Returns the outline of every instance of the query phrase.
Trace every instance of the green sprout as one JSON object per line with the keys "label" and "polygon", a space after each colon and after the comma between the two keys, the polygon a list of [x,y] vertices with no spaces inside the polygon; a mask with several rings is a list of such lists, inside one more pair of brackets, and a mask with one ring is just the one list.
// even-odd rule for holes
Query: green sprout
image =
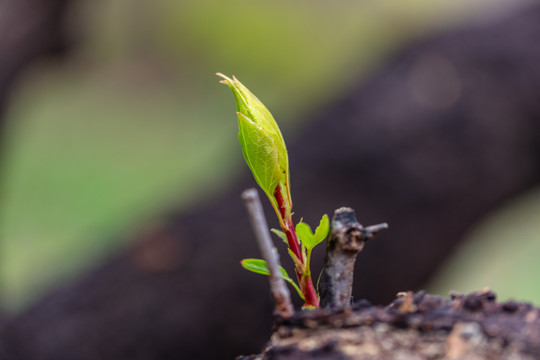
{"label": "green sprout", "polygon": [[[295,265],[295,270],[300,286],[295,283],[282,268],[282,277],[294,286],[305,303],[304,307],[319,308],[319,297],[313,285],[310,269],[311,252],[314,247],[325,239],[329,231],[329,221],[328,216],[324,215],[314,234],[308,224],[301,222],[295,226],[292,217],[292,201],[290,191],[290,176],[287,150],[280,129],[269,111],[258,98],[233,76],[232,79],[218,72],[217,76],[223,77],[222,83],[228,86],[233,92],[236,102],[239,127],[239,138],[245,160],[258,184],[268,197],[277,215],[282,230],[271,229],[288,245],[288,251]],[[265,275],[269,274],[266,264],[263,260],[255,259],[245,259],[241,263],[244,268],[250,271]]]}

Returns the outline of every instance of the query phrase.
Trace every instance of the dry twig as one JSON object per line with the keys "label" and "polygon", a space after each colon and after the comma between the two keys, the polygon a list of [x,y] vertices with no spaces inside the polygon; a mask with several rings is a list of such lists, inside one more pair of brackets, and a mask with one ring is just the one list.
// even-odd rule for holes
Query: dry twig
{"label": "dry twig", "polygon": [[280,270],[279,256],[272,242],[270,234],[259,197],[256,189],[251,188],[246,190],[242,194],[242,198],[249,214],[250,219],[260,250],[263,258],[266,262],[270,273],[269,280],[271,292],[275,305],[275,312],[280,316],[285,318],[290,317],[294,314],[294,309],[291,302],[290,293],[282,276]]}
{"label": "dry twig", "polygon": [[354,266],[357,254],[362,250],[366,241],[371,239],[376,232],[388,228],[388,224],[384,223],[370,226],[364,228],[357,220],[353,209],[344,207],[335,211],[331,224],[331,228],[328,240],[323,270],[320,277],[319,286],[320,299],[321,307],[334,308],[343,308],[350,305],[352,289]]}

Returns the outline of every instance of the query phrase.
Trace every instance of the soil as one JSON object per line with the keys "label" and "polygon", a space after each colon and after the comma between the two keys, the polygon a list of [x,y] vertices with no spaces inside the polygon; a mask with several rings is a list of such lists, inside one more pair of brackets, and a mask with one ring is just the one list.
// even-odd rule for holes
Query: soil
{"label": "soil", "polygon": [[236,360],[343,359],[419,359],[536,359],[540,357],[540,309],[530,304],[511,301],[497,303],[495,294],[487,289],[466,295],[452,294],[449,299],[427,294],[423,291],[400,293],[396,299],[387,306],[376,306],[363,299],[350,308],[332,311],[325,309],[298,312],[290,319],[276,318],[274,332],[268,345],[260,355],[240,356]]}

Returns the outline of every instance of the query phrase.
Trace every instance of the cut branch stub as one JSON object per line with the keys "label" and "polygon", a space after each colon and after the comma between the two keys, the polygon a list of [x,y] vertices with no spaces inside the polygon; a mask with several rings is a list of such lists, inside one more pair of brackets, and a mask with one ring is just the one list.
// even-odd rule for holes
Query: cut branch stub
{"label": "cut branch stub", "polygon": [[366,241],[371,239],[376,232],[388,228],[386,223],[364,227],[358,223],[353,209],[344,207],[335,211],[331,224],[331,228],[327,244],[325,260],[319,283],[320,302],[321,307],[332,308],[343,308],[350,305],[352,289],[354,266],[357,254],[363,249]]}

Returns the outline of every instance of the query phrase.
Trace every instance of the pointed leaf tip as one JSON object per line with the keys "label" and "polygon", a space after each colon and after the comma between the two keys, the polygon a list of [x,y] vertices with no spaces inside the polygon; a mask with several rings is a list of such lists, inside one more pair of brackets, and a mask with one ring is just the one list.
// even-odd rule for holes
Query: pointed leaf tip
{"label": "pointed leaf tip", "polygon": [[223,79],[219,81],[219,82],[228,86],[234,86],[233,81],[228,77],[223,74],[218,72],[218,73],[215,74]]}

